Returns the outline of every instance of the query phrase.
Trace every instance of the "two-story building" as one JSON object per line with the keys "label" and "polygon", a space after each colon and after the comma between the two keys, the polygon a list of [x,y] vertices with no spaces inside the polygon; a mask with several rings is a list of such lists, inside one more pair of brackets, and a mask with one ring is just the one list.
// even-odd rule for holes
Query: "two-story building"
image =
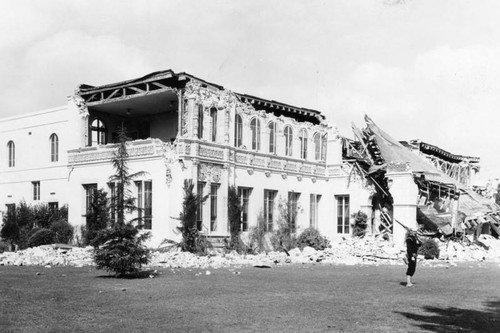
{"label": "two-story building", "polygon": [[198,192],[208,195],[208,199],[197,213],[203,233],[214,236],[228,236],[227,205],[229,186],[235,186],[240,194],[243,209],[241,229],[245,233],[263,217],[268,230],[275,228],[279,217],[278,203],[289,200],[298,206],[297,231],[312,226],[331,239],[338,235],[350,235],[351,213],[368,205],[370,193],[356,171],[352,172],[353,165],[344,162],[342,158],[342,141],[336,128],[318,111],[234,92],[186,73],[177,73],[169,70],[153,73],[137,79],[100,86],[81,85],[69,99],[67,106],[0,120],[0,206],[3,211],[23,200],[31,204],[45,202],[51,205],[68,205],[70,223],[77,227],[85,224],[85,215],[94,190],[103,188],[112,197],[116,186],[108,179],[114,172],[111,161],[116,145],[118,127],[124,126],[132,140],[128,144],[130,172],[144,171],[145,175],[135,180],[132,190],[136,197],[141,227],[152,232],[152,244],[158,244],[165,239],[179,239],[177,228],[183,197],[182,187],[185,179],[192,180]]}

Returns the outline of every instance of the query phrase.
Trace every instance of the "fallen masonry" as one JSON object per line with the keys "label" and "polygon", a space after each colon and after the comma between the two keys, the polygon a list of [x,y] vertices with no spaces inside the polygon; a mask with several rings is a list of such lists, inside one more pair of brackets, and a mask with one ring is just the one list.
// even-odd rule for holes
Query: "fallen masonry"
{"label": "fallen masonry", "polygon": [[[395,244],[375,237],[367,237],[363,238],[343,238],[338,240],[329,248],[322,251],[317,251],[307,246],[302,250],[296,248],[289,251],[289,256],[283,252],[270,252],[253,255],[247,254],[239,254],[234,251],[223,253],[202,256],[180,251],[178,248],[173,248],[153,251],[149,267],[182,268],[219,268],[232,266],[245,265],[260,267],[272,267],[278,265],[301,264],[313,263],[318,264],[345,265],[404,265],[403,258],[407,252],[403,244]],[[92,253],[93,247],[81,248],[77,247],[69,248],[60,248],[51,244],[15,252],[5,252],[0,254],[0,265],[32,266],[73,266],[80,267],[93,265]],[[439,259],[431,260],[424,260],[423,256],[419,256],[419,260],[429,264],[433,263],[440,264],[444,262],[451,263],[466,261],[477,261],[500,262],[500,240],[488,235],[481,235],[477,240],[465,246],[461,243],[452,241],[438,242],[440,250]]]}

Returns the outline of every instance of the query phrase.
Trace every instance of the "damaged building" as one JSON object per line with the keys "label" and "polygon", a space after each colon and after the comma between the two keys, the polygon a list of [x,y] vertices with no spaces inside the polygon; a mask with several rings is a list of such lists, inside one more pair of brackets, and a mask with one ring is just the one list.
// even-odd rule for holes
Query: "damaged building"
{"label": "damaged building", "polygon": [[469,190],[471,170],[477,169],[479,160],[469,159],[469,166],[448,156],[431,154],[431,146],[413,142],[403,144],[393,139],[367,118],[367,128],[361,130],[353,126],[357,140],[349,140],[342,137],[333,123],[328,122],[320,111],[235,92],[189,74],[167,70],[149,74],[139,78],[98,86],[80,85],[65,106],[0,120],[0,210],[4,213],[23,201],[29,204],[47,203],[51,207],[68,205],[68,219],[78,232],[84,227],[94,193],[101,188],[113,198],[117,185],[109,179],[114,173],[112,158],[117,149],[118,129],[124,125],[130,138],[127,144],[130,173],[144,171],[130,186],[139,210],[128,215],[141,230],[152,232],[151,245],[158,245],[165,239],[180,239],[178,217],[182,209],[182,189],[185,180],[192,180],[196,191],[209,197],[197,212],[198,225],[201,232],[214,242],[227,238],[229,234],[227,203],[229,187],[234,186],[238,191],[242,208],[240,228],[244,239],[262,219],[267,231],[276,230],[280,217],[280,205],[285,201],[297,208],[298,213],[294,228],[299,232],[312,226],[331,240],[352,235],[352,213],[364,210],[371,218],[370,231],[403,242],[405,229],[393,221],[399,221],[415,229],[418,212],[419,221],[449,233],[457,232],[459,225],[464,231],[483,229],[497,230],[498,206],[484,203],[478,195]]}
{"label": "damaged building", "polygon": [[400,236],[406,232],[403,225],[414,229],[420,224],[431,230],[439,230],[447,237],[461,237],[467,234],[478,235],[482,233],[491,234],[496,237],[500,236],[500,207],[473,191],[471,186],[473,174],[479,171],[479,158],[452,154],[438,147],[420,141],[398,142],[374,123],[369,117],[365,115],[366,127],[362,130],[353,125],[353,130],[356,140],[344,140],[344,157],[355,165],[358,172],[366,177],[373,188],[371,207],[373,232]]}

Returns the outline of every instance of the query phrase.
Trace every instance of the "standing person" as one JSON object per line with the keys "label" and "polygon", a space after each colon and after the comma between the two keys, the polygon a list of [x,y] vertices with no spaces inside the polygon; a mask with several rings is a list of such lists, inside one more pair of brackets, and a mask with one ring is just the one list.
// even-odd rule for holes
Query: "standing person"
{"label": "standing person", "polygon": [[412,230],[408,230],[406,234],[406,245],[407,249],[406,262],[408,266],[406,273],[406,286],[409,287],[413,286],[412,279],[416,269],[417,258],[418,248],[420,247],[421,243],[417,236],[417,232]]}
{"label": "standing person", "polygon": [[420,228],[416,231],[407,228],[406,239],[407,254],[405,260],[408,266],[406,273],[406,287],[413,287],[412,278],[416,270],[417,258],[418,249],[422,245],[423,241],[422,237],[440,237],[441,235],[440,231],[434,232],[426,232]]}

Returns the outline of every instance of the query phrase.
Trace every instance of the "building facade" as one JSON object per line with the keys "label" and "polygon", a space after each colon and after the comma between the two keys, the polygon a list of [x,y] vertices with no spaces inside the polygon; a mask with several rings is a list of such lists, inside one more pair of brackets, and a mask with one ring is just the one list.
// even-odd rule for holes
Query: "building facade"
{"label": "building facade", "polygon": [[151,244],[156,245],[165,239],[179,239],[177,228],[182,205],[184,180],[192,180],[197,192],[209,196],[197,213],[202,233],[215,237],[229,236],[227,204],[229,185],[237,188],[243,208],[241,226],[244,235],[263,218],[268,231],[278,228],[280,204],[287,201],[298,207],[297,232],[312,226],[332,240],[338,235],[350,235],[351,213],[368,209],[370,192],[364,181],[342,157],[342,141],[335,126],[328,123],[320,112],[234,92],[186,73],[177,73],[169,70],[150,74],[137,79],[100,86],[81,85],[69,99],[67,106],[0,120],[0,208],[4,212],[23,200],[30,204],[68,205],[70,223],[78,228],[84,225],[91,197],[96,189],[104,189],[111,198],[116,187],[109,179],[114,172],[111,160],[117,147],[118,127],[125,127],[131,140],[128,145],[130,173],[144,171],[144,175],[135,180],[131,189],[136,198],[136,205],[141,209],[127,218],[137,218],[141,228],[152,232]]}

